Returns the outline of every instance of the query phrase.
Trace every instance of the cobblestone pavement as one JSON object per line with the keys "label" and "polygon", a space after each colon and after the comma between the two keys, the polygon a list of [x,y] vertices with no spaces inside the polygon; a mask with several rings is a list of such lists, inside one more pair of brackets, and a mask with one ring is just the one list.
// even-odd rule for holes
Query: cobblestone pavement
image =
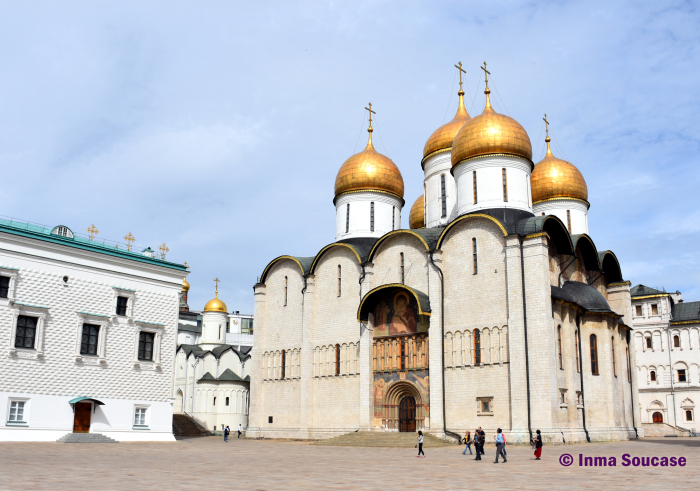
{"label": "cobblestone pavement", "polygon": [[[304,442],[239,440],[234,438],[226,445],[221,437],[183,439],[175,443],[64,444],[56,443],[0,443],[0,490],[63,490],[76,488],[106,490],[208,490],[379,489],[383,491],[397,489],[499,489],[577,490],[582,489],[699,489],[700,438],[662,438],[628,442],[584,444],[543,447],[543,460],[536,462],[529,447],[508,447],[508,463],[493,464],[495,448],[487,445],[485,459],[479,462],[461,454],[463,447],[447,447],[428,449],[426,458],[415,458],[416,449],[314,446]],[[686,457],[687,465],[683,467],[623,467],[622,454],[641,457]],[[578,467],[578,454],[593,457],[617,457],[617,467]],[[571,467],[561,466],[559,457],[567,452],[575,458]]]}

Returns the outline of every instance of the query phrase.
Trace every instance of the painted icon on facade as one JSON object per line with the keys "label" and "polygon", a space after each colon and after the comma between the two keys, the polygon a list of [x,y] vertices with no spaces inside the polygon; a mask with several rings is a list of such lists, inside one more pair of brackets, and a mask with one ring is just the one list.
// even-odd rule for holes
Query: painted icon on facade
{"label": "painted icon on facade", "polygon": [[399,289],[394,291],[383,298],[377,305],[374,312],[375,336],[391,336],[413,334],[420,332],[428,332],[429,320],[428,316],[418,315],[418,307],[415,298],[404,290]]}

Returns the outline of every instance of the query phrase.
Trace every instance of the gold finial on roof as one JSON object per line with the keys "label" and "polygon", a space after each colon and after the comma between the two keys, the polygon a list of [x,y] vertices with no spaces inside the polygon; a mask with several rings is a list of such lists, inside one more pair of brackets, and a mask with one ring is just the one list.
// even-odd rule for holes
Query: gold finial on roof
{"label": "gold finial on roof", "polygon": [[126,240],[127,244],[127,250],[130,251],[131,251],[132,243],[135,239],[133,235],[129,232],[124,238]]}
{"label": "gold finial on roof", "polygon": [[372,105],[370,101],[369,106],[364,108],[369,111],[369,126],[367,132],[368,130],[369,135],[367,147],[366,146],[365,150],[371,149],[373,150],[372,135],[373,130],[372,125],[372,114],[376,114],[376,112],[372,110]]}
{"label": "gold finial on roof", "polygon": [[162,260],[165,260],[166,254],[169,250],[165,243],[163,243],[159,248],[160,253],[161,251],[161,256]]}
{"label": "gold finial on roof", "polygon": [[189,266],[187,262],[185,261],[183,265],[188,269],[189,269]]}
{"label": "gold finial on roof", "polygon": [[91,226],[86,229],[86,230],[89,234],[91,242],[93,240],[95,235],[100,233],[93,223]]}
{"label": "gold finial on roof", "polygon": [[552,154],[550,146],[550,142],[551,140],[548,134],[548,130],[549,122],[548,123],[546,112],[543,119],[546,124],[546,137],[545,141],[547,144],[547,155],[551,155]]}
{"label": "gold finial on roof", "polygon": [[490,97],[489,95],[491,91],[490,90],[488,86],[488,76],[490,73],[487,69],[487,64],[484,60],[484,65],[480,68],[484,71],[485,79],[485,89],[484,93],[486,94],[486,101],[485,110],[487,109],[491,109]]}
{"label": "gold finial on roof", "polygon": [[458,62],[458,65],[453,65],[459,70],[460,82],[459,80],[460,87],[460,91],[459,89],[458,95],[463,96],[464,94],[463,88],[462,73],[466,73],[466,72],[462,67],[462,63],[460,62],[462,61]]}

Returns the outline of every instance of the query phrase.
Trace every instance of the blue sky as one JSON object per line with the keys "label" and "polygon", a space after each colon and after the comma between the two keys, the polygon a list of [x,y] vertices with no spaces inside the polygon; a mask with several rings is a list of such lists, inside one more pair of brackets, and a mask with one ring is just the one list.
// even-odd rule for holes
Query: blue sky
{"label": "blue sky", "polygon": [[221,278],[220,295],[231,310],[253,313],[252,286],[270,259],[282,254],[309,256],[334,239],[333,184],[339,166],[365,142],[357,142],[368,101],[376,110],[377,148],[398,163],[406,185],[403,226],[408,227],[408,209],[422,189],[421,159],[424,142],[456,109],[455,63],[461,60],[467,72],[470,115],[483,109],[483,84],[480,66],[486,59],[494,80],[496,109],[510,114],[528,130],[538,161],[543,155],[542,115],[547,112],[551,131],[565,156],[581,170],[589,186],[589,231],[599,250],[612,249],[620,260],[624,277],[632,282],[682,291],[685,301],[700,300],[700,142],[700,18],[697,2],[436,2],[309,2],[1,1],[0,10],[0,165],[2,180],[0,214],[49,225],[64,224],[81,233],[94,222],[103,238],[120,241],[130,231],[140,247],[169,245],[168,259],[190,263],[191,308],[201,308],[213,295],[214,277]]}

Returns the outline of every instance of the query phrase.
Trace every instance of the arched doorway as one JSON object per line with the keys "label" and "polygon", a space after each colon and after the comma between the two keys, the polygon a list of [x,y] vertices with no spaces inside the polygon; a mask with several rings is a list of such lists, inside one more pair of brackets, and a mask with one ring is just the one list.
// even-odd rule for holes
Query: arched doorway
{"label": "arched doorway", "polygon": [[173,411],[175,413],[181,413],[183,409],[183,394],[181,389],[178,389],[175,400]]}
{"label": "arched doorway", "polygon": [[401,399],[399,406],[399,432],[416,432],[416,402],[414,396],[406,396]]}
{"label": "arched doorway", "polygon": [[654,423],[663,423],[663,417],[661,412],[654,412],[652,415],[653,424]]}

